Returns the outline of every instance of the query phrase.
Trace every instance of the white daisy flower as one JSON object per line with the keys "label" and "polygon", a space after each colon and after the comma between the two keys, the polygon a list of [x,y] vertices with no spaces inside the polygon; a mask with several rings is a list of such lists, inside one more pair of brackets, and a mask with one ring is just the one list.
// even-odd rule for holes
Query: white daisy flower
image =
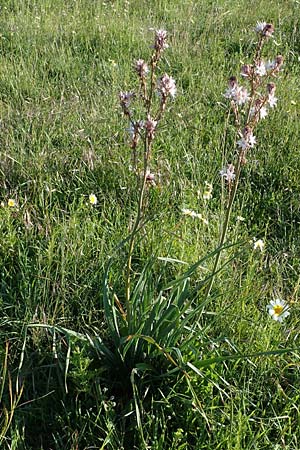
{"label": "white daisy flower", "polygon": [[91,205],[96,205],[98,200],[97,199],[97,198],[95,194],[91,193],[89,196],[89,201]]}
{"label": "white daisy flower", "polygon": [[254,240],[253,246],[254,250],[260,249],[259,250],[262,252],[264,250],[265,244],[263,240],[261,239],[257,239],[259,240]]}
{"label": "white daisy flower", "polygon": [[207,225],[208,224],[208,220],[203,217],[201,213],[196,213],[195,211],[188,209],[185,208],[181,210],[183,215],[186,215],[191,217],[194,218],[200,219],[203,223]]}
{"label": "white daisy flower", "polygon": [[290,314],[289,309],[289,307],[285,301],[281,299],[274,299],[276,300],[271,300],[269,305],[267,305],[267,309],[270,316],[276,321],[281,322]]}
{"label": "white daisy flower", "polygon": [[212,192],[213,188],[212,184],[206,181],[205,183],[206,187],[206,188],[203,194],[203,199],[206,200],[210,200],[212,197]]}

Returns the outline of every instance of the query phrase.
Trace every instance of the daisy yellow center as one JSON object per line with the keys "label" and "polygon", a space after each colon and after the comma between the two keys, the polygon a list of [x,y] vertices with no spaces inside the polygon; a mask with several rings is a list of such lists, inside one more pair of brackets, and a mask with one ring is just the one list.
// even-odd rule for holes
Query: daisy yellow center
{"label": "daisy yellow center", "polygon": [[274,308],[274,312],[276,315],[280,315],[281,314],[283,310],[283,306],[281,305],[275,305]]}
{"label": "daisy yellow center", "polygon": [[92,204],[96,204],[97,200],[96,196],[92,194],[89,196],[90,203]]}

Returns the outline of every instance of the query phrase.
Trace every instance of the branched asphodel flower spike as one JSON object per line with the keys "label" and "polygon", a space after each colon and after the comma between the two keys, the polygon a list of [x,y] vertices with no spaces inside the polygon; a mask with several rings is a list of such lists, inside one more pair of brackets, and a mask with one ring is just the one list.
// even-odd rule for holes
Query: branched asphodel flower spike
{"label": "branched asphodel flower spike", "polygon": [[[137,176],[137,186],[138,198],[136,216],[133,222],[129,238],[129,246],[125,278],[125,289],[126,317],[129,329],[130,327],[131,309],[130,301],[131,289],[131,266],[136,236],[139,231],[143,228],[144,219],[146,194],[147,190],[156,186],[156,176],[150,169],[153,143],[156,137],[158,126],[165,112],[168,101],[176,95],[176,87],[175,80],[166,73],[157,78],[158,65],[161,58],[162,54],[169,46],[167,42],[167,31],[160,29],[155,31],[155,36],[152,55],[149,63],[142,59],[137,59],[134,64],[134,70],[139,80],[139,92],[136,94],[132,92],[121,92],[119,95],[120,105],[124,115],[129,121],[129,129],[131,140],[130,147],[132,151],[132,157],[133,169]],[[135,113],[131,102],[141,100],[141,104],[139,110],[143,109],[143,117],[135,118]],[[153,94],[157,92],[157,97]]]}
{"label": "branched asphodel flower spike", "polygon": [[222,169],[220,173],[222,178],[228,184],[228,201],[221,229],[219,244],[214,263],[212,275],[207,290],[207,298],[211,291],[218,268],[221,253],[225,242],[230,221],[231,212],[238,187],[242,168],[247,162],[246,155],[254,148],[257,143],[254,135],[254,131],[260,120],[265,119],[268,114],[268,109],[276,107],[277,99],[275,96],[276,86],[270,79],[277,76],[281,69],[283,64],[283,57],[279,54],[273,61],[266,63],[262,58],[262,53],[263,47],[266,42],[274,33],[274,28],[272,24],[264,22],[258,22],[255,28],[258,39],[257,44],[252,63],[243,65],[241,69],[241,74],[243,81],[250,83],[248,88],[240,84],[235,76],[231,76],[229,79],[228,87],[223,96],[230,100],[230,106],[234,116],[237,140],[237,148],[232,158],[235,162]]}

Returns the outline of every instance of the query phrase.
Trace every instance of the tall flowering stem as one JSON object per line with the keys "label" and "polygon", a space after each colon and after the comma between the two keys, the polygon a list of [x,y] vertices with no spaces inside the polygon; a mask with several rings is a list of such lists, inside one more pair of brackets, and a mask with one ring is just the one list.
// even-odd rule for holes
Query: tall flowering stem
{"label": "tall flowering stem", "polygon": [[[130,128],[129,129],[131,138],[130,147],[132,150],[132,169],[135,173],[137,177],[137,182],[138,198],[136,216],[130,233],[128,254],[126,266],[125,281],[125,292],[126,314],[127,322],[130,326],[131,310],[130,300],[131,292],[131,283],[132,259],[136,237],[137,234],[143,226],[144,213],[145,209],[145,195],[148,189],[156,185],[156,176],[151,172],[150,168],[153,142],[155,139],[159,123],[165,112],[168,99],[175,96],[176,91],[176,87],[174,79],[166,74],[162,75],[157,81],[157,75],[158,65],[164,50],[168,48],[167,37],[167,31],[159,29],[155,31],[155,38],[153,47],[153,51],[149,64],[142,59],[136,60],[134,68],[139,80],[139,90],[137,93],[127,92],[121,92],[119,95],[120,103],[124,116],[128,119]],[[132,103],[139,100],[141,102],[143,111],[143,117],[136,119],[134,111],[132,108]],[[154,96],[155,91],[159,96]]]}
{"label": "tall flowering stem", "polygon": [[248,152],[251,151],[256,144],[256,138],[253,133],[258,123],[267,116],[270,108],[274,108],[278,102],[275,96],[276,86],[271,80],[278,75],[282,67],[283,62],[283,58],[280,54],[272,61],[266,62],[262,60],[262,52],[264,45],[269,38],[273,35],[274,29],[273,25],[265,22],[258,22],[255,29],[258,39],[256,48],[252,63],[243,65],[241,69],[241,76],[250,84],[250,90],[239,84],[237,78],[233,76],[229,78],[228,87],[224,95],[229,100],[234,119],[237,139],[236,143],[237,149],[234,156],[235,164],[230,163],[220,171],[221,178],[227,183],[228,189],[228,199],[221,231],[218,249],[215,259],[211,278],[207,290],[207,297],[209,296],[212,288],[219,265],[221,253],[226,239],[232,210],[238,187],[243,165],[247,163],[246,157]]}

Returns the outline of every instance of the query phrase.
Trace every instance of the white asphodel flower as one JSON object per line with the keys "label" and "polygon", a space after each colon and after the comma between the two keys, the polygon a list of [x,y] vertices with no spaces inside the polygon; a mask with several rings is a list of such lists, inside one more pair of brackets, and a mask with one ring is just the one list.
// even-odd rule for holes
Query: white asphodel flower
{"label": "white asphodel flower", "polygon": [[275,70],[274,69],[276,66],[276,61],[274,60],[269,60],[266,64],[265,62],[265,67],[267,71],[271,70]]}
{"label": "white asphodel flower", "polygon": [[266,75],[267,71],[266,70],[266,66],[264,62],[262,61],[260,61],[257,65],[255,71],[256,74],[261,77],[265,75]]}
{"label": "white asphodel flower", "polygon": [[236,90],[236,88],[229,88],[225,91],[224,96],[225,98],[232,99],[234,97]]}
{"label": "white asphodel flower", "polygon": [[263,31],[265,28],[267,24],[266,22],[262,21],[258,21],[256,25],[255,30],[257,32],[263,32]]}
{"label": "white asphodel flower", "polygon": [[235,172],[234,174],[235,169],[233,164],[228,164],[227,167],[223,167],[221,171],[219,172],[222,178],[224,178],[227,182],[232,183],[235,178]]}
{"label": "white asphodel flower", "polygon": [[237,87],[235,93],[234,97],[233,97],[236,103],[241,106],[242,105],[248,102],[250,98],[249,94],[246,88],[242,87]]}
{"label": "white asphodel flower", "polygon": [[289,309],[289,307],[285,301],[281,299],[274,299],[276,300],[271,300],[269,305],[267,305],[267,309],[269,314],[272,318],[272,319],[276,321],[281,322],[290,314]]}
{"label": "white asphodel flower", "polygon": [[268,112],[266,107],[264,106],[262,106],[259,111],[260,118],[263,119],[268,115]]}
{"label": "white asphodel flower", "polygon": [[155,132],[158,121],[154,120],[149,114],[147,118],[147,119],[144,123],[144,127],[149,138],[152,140],[154,137]]}
{"label": "white asphodel flower", "polygon": [[256,107],[252,107],[250,110],[250,115],[251,117],[255,116],[260,119],[264,119],[268,114],[268,111],[266,107],[264,106],[262,106],[258,108]]}
{"label": "white asphodel flower", "polygon": [[174,79],[167,74],[164,74],[158,81],[157,86],[158,92],[160,96],[166,97],[169,95],[173,98],[175,97],[176,91],[176,84]]}
{"label": "white asphodel flower", "polygon": [[268,103],[271,108],[273,108],[277,105],[277,101],[278,99],[273,95],[269,95],[268,99]]}
{"label": "white asphodel flower", "polygon": [[245,150],[251,147],[252,149],[256,143],[256,138],[253,134],[251,130],[246,130],[245,128],[245,131],[241,137],[241,139],[237,141],[237,145],[243,150]]}
{"label": "white asphodel flower", "polygon": [[239,147],[243,150],[244,150],[249,148],[249,144],[247,140],[246,139],[242,137],[241,139],[237,141],[237,143],[238,147]]}
{"label": "white asphodel flower", "polygon": [[225,92],[224,95],[225,98],[234,100],[234,101],[237,105],[241,106],[248,102],[250,100],[250,96],[246,88],[242,86],[238,86],[234,80],[234,82],[230,81],[229,86]]}
{"label": "white asphodel flower", "polygon": [[252,147],[256,144],[256,138],[251,132],[248,137],[249,146]]}
{"label": "white asphodel flower", "polygon": [[155,50],[160,51],[161,51],[168,48],[169,46],[166,41],[167,37],[167,31],[162,29],[159,29],[155,31],[155,41],[154,46]]}
{"label": "white asphodel flower", "polygon": [[142,59],[139,59],[135,61],[135,65],[134,67],[139,76],[143,78],[144,77],[148,74],[149,70],[147,63]]}

